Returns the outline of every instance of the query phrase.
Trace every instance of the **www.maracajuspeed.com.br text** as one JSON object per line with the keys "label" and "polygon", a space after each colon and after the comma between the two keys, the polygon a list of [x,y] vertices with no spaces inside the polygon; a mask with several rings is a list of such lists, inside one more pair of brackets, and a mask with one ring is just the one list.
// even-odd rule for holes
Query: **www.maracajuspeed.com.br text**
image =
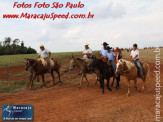
{"label": "www.maracajuspeed.com.br text", "polygon": [[87,14],[70,14],[69,12],[66,14],[57,14],[53,13],[49,14],[48,13],[42,14],[32,14],[28,13],[14,14],[3,14],[3,19],[19,19],[23,18],[28,19],[41,19],[43,20],[50,19],[54,20],[58,18],[59,19],[92,19],[94,18],[94,14],[90,14],[92,13],[90,12]]}

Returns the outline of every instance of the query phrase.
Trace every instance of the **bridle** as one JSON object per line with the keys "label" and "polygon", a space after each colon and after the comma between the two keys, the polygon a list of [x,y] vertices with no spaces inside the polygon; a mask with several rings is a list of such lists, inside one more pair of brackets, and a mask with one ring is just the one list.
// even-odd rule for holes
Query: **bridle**
{"label": "bridle", "polygon": [[[119,71],[123,73],[122,75],[124,75],[129,71],[127,65],[123,63],[123,67],[121,68],[118,67],[117,69],[121,70]],[[126,69],[125,66],[124,65],[126,65]]]}
{"label": "bridle", "polygon": [[[36,62],[34,62],[34,64],[30,66],[28,66],[27,65],[25,69],[27,70],[31,67],[32,69],[36,64]],[[29,58],[28,60],[28,65],[29,65]]]}

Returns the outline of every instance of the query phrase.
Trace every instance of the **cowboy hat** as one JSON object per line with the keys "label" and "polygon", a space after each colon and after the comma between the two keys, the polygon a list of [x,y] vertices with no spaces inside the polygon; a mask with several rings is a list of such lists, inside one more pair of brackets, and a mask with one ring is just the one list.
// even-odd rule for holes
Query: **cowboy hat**
{"label": "cowboy hat", "polygon": [[85,42],[85,46],[90,44],[86,43]]}
{"label": "cowboy hat", "polygon": [[40,45],[40,49],[42,47],[44,47],[44,45]]}
{"label": "cowboy hat", "polygon": [[102,46],[103,45],[110,45],[106,42],[103,42]]}
{"label": "cowboy hat", "polygon": [[112,47],[108,46],[107,45],[107,50],[110,49],[112,49]]}

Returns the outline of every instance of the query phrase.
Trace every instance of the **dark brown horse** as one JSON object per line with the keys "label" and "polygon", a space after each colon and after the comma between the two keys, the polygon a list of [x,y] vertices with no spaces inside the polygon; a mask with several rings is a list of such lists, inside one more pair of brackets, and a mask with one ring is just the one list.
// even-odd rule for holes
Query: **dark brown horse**
{"label": "dark brown horse", "polygon": [[42,80],[44,84],[44,86],[46,86],[44,78],[44,74],[49,73],[51,73],[51,75],[53,79],[53,86],[54,84],[54,78],[55,80],[54,73],[52,72],[56,71],[58,75],[59,81],[60,82],[61,82],[59,68],[60,70],[60,63],[59,65],[58,61],[54,61],[54,67],[51,68],[51,72],[48,72],[44,65],[43,65],[41,61],[39,61],[36,59],[26,59],[25,58],[26,62],[25,70],[29,70],[30,67],[30,71],[33,71],[34,75],[33,77],[33,73],[31,76],[32,80],[31,78],[30,83],[29,85],[31,89],[33,85],[33,82],[36,78],[37,77],[40,75],[42,76]]}
{"label": "dark brown horse", "polygon": [[[89,84],[86,74],[90,72],[89,66],[88,65],[86,61],[82,59],[78,58],[74,58],[74,56],[71,57],[70,66],[70,70],[76,69],[75,68],[80,70],[82,77],[81,81],[80,79],[79,87],[78,88],[80,89],[82,84],[83,78],[85,78],[87,82],[87,86],[88,88]],[[94,72],[97,76],[97,81],[99,76],[99,71],[97,70],[94,71]]]}

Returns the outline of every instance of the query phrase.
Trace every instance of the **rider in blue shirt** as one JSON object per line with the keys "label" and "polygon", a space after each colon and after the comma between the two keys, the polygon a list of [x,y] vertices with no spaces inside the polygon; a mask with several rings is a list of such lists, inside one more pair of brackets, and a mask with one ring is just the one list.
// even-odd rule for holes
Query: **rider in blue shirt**
{"label": "rider in blue shirt", "polygon": [[108,60],[111,64],[114,71],[114,74],[116,70],[116,66],[114,62],[115,58],[115,55],[113,51],[111,51],[112,48],[108,46],[107,49],[106,58],[107,56],[107,62]]}

